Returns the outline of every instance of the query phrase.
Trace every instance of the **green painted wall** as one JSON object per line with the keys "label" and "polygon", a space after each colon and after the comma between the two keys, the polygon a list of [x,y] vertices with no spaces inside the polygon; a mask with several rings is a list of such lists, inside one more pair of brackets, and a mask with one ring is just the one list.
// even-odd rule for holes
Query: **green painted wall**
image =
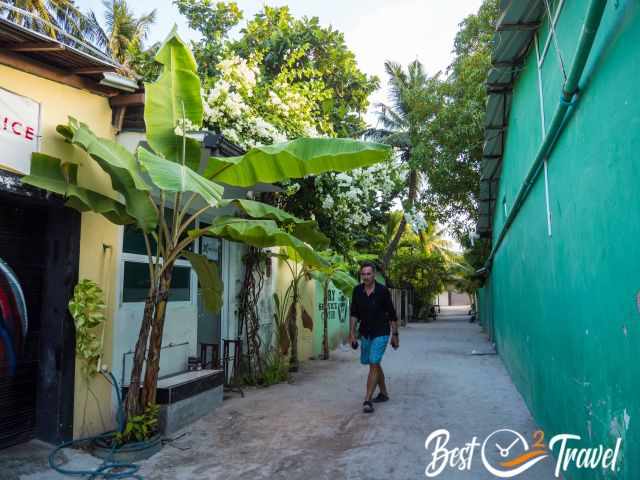
{"label": "green painted wall", "polygon": [[[560,136],[549,162],[549,188],[553,227],[551,238],[547,234],[543,174],[539,177],[495,257],[489,280],[478,296],[481,321],[494,340],[508,370],[539,425],[546,431],[546,440],[558,433],[573,433],[583,436],[582,446],[614,445],[618,435],[624,439],[619,474],[586,470],[568,472],[571,479],[611,478],[640,479],[640,316],[637,296],[640,291],[640,55],[640,1],[618,0],[609,2],[581,83],[581,100]],[[504,221],[502,198],[509,208],[542,140],[535,54],[533,49],[515,87],[493,232],[495,242]],[[589,2],[565,2],[556,30],[567,67],[571,64],[581,24]],[[545,112],[548,125],[558,100],[562,77],[553,43],[542,68]],[[547,25],[539,31],[546,38]]]}
{"label": "green painted wall", "polygon": [[[342,293],[342,292],[331,285],[329,290],[328,327],[329,346],[330,350],[337,348],[342,342],[346,341],[349,334],[349,300]],[[323,329],[323,289],[321,284],[317,281],[315,290],[316,294],[316,299],[314,315],[313,342],[313,356],[318,358],[322,353]]]}

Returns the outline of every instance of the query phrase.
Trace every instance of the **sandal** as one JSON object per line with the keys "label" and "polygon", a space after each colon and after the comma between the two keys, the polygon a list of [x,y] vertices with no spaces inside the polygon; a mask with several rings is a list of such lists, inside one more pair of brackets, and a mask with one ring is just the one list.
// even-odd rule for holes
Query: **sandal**
{"label": "sandal", "polygon": [[363,404],[363,412],[366,413],[372,413],[374,412],[374,408],[372,402],[370,401],[364,401]]}
{"label": "sandal", "polygon": [[377,403],[385,402],[389,400],[389,397],[386,395],[380,392],[376,397],[372,399],[372,402]]}

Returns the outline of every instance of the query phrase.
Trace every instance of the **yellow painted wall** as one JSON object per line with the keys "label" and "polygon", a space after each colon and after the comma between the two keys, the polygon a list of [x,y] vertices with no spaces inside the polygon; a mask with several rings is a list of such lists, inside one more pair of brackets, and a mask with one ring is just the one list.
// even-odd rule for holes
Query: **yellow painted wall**
{"label": "yellow painted wall", "polygon": [[[114,131],[111,125],[111,111],[107,98],[32,75],[0,64],[0,87],[32,99],[41,103],[40,151],[79,164],[79,183],[116,198],[117,194],[112,190],[109,178],[99,167],[77,148],[65,143],[55,129],[58,124],[66,123],[69,115],[89,125],[98,136],[114,139]],[[85,212],[82,216],[79,268],[79,277],[94,280],[105,291],[107,307],[107,321],[104,340],[105,350],[104,362],[111,366],[112,322],[116,298],[115,293],[116,267],[119,256],[121,230],[98,215]],[[90,391],[82,377],[80,366],[77,361],[76,370],[74,417],[74,436],[97,433],[113,425],[111,386],[99,375],[90,382]],[[112,247],[104,250],[103,244]]]}
{"label": "yellow painted wall", "polygon": [[[303,327],[301,313],[299,309],[297,318],[298,332],[298,357],[300,361],[308,360],[314,355],[313,348],[313,343],[314,335],[312,331]],[[313,319],[314,324],[314,328],[321,328],[321,324],[319,319],[313,318],[315,311],[314,305],[315,301],[315,288],[316,282],[312,280],[310,281],[302,280],[300,286],[300,292],[302,299],[302,306],[309,314]],[[291,271],[283,259],[279,259],[277,263],[276,280],[276,292],[282,296],[290,284],[293,277]],[[302,268],[301,264],[297,264],[297,269]]]}

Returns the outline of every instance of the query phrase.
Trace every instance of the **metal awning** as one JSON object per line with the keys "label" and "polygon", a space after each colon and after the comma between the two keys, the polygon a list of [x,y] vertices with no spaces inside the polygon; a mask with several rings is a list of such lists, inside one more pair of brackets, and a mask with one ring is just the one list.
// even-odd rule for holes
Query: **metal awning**
{"label": "metal awning", "polygon": [[539,26],[544,13],[544,2],[540,0],[527,1],[513,0],[501,0],[499,7],[501,14],[497,22],[492,55],[492,67],[489,71],[486,84],[488,95],[487,107],[485,119],[485,127],[479,203],[479,216],[477,231],[481,236],[490,238],[502,161],[505,135],[507,129],[513,86],[524,63],[536,31]]}
{"label": "metal awning", "polygon": [[[106,52],[82,39],[78,38],[43,20],[35,14],[22,10],[6,2],[0,1],[0,53],[10,54],[17,58],[22,59],[51,67],[60,73],[61,78],[69,74],[103,85],[112,90],[114,94],[120,91],[135,91],[138,83],[119,74],[125,69]],[[19,13],[23,21],[15,21],[9,18],[9,12]],[[24,18],[29,18],[33,25],[25,25]],[[55,36],[51,35],[47,28],[53,29]]]}

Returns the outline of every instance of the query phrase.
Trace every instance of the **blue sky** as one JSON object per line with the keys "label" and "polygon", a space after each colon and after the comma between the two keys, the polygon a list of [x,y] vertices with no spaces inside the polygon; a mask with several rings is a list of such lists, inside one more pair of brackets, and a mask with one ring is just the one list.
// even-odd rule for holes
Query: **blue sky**
{"label": "blue sky", "polygon": [[[291,0],[287,1],[279,0],[262,1],[238,0],[238,4],[245,14],[245,19],[253,16],[265,3],[271,6],[288,5],[295,16],[318,16],[322,25],[330,25],[344,33],[346,42],[356,55],[360,68],[367,73],[378,75],[382,81],[382,89],[371,96],[372,103],[385,100],[385,85],[384,62],[388,59],[406,64],[416,59],[421,61],[430,75],[444,69],[450,62],[454,36],[457,31],[459,22],[466,16],[477,11],[482,0]],[[190,30],[171,0],[128,0],[137,15],[157,8],[157,22],[150,35],[149,42],[161,41],[176,22],[182,38],[197,39],[199,34]],[[76,3],[84,10],[93,9],[101,21],[103,17],[102,0],[80,0]]]}

